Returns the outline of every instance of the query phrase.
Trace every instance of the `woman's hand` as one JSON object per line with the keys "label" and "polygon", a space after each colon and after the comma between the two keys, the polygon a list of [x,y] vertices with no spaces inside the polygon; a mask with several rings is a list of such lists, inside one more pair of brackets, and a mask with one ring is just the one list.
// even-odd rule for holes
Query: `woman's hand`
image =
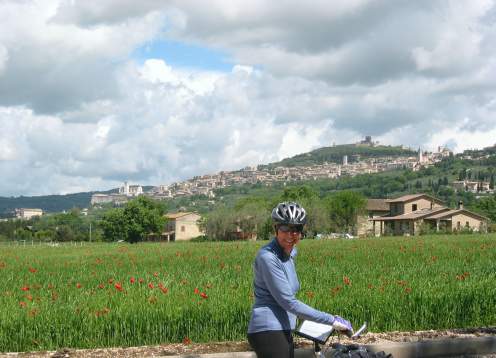
{"label": "woman's hand", "polygon": [[334,321],[332,325],[334,329],[347,335],[348,336],[352,336],[353,334],[353,329],[351,323],[345,319],[339,316],[334,316]]}

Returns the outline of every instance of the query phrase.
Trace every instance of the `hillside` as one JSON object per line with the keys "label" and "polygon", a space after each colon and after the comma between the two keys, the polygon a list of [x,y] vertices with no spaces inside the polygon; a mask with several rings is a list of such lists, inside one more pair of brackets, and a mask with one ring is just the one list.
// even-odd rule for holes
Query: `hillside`
{"label": "hillside", "polygon": [[[182,197],[167,201],[171,210],[182,208],[199,211],[205,213],[221,203],[231,205],[239,198],[250,195],[272,197],[281,193],[287,186],[302,185],[307,185],[313,188],[322,195],[330,192],[348,189],[359,191],[367,197],[375,198],[388,197],[413,192],[430,192],[446,200],[448,205],[452,205],[459,199],[445,183],[457,180],[462,169],[470,169],[474,175],[474,179],[482,175],[485,181],[495,177],[493,169],[496,165],[496,147],[491,147],[480,150],[470,150],[442,162],[434,167],[417,172],[398,170],[375,174],[367,174],[354,177],[343,177],[337,179],[287,183],[277,182],[269,187],[261,184],[233,186],[216,191],[217,198],[212,202],[211,198],[203,196]],[[289,166],[320,164],[326,162],[341,162],[343,155],[348,155],[349,162],[355,161],[358,157],[365,158],[384,156],[407,156],[416,155],[416,152],[399,147],[385,146],[336,145],[338,146],[320,148],[313,151],[288,158],[276,163],[270,163],[264,167]],[[58,212],[71,209],[75,207],[82,208],[89,207],[92,194],[98,192],[85,192],[76,194],[23,197],[0,197],[0,217],[10,216],[13,209],[22,207],[40,208],[47,212]],[[465,202],[470,205],[474,200],[474,194],[465,198]],[[468,156],[479,159],[463,160],[463,156]],[[106,193],[117,192],[117,189],[98,193]],[[143,189],[148,190],[153,187],[148,186]]]}
{"label": "hillside", "polygon": [[261,165],[262,168],[273,168],[279,166],[284,166],[288,167],[313,165],[326,163],[342,163],[344,154],[348,156],[348,162],[351,163],[360,159],[376,157],[395,156],[416,156],[418,152],[407,149],[404,149],[400,146],[373,146],[350,144],[346,144],[344,145],[338,145],[330,147],[325,147],[319,148],[310,152],[297,155],[290,158],[283,159],[282,161],[271,163],[267,165]]}
{"label": "hillside", "polygon": [[464,202],[466,207],[480,212],[485,215],[489,214],[477,208],[479,202],[478,197],[493,197],[493,194],[476,194],[469,192],[455,192],[450,183],[455,180],[459,180],[463,176],[469,180],[485,180],[493,183],[496,179],[496,154],[483,159],[467,160],[456,157],[447,158],[433,166],[414,172],[410,170],[399,169],[379,173],[358,175],[353,177],[345,176],[334,179],[326,179],[292,182],[277,182],[269,186],[260,183],[239,185],[215,190],[216,196],[215,200],[204,196],[180,197],[167,202],[170,210],[176,210],[180,208],[190,211],[197,211],[201,213],[206,213],[220,206],[234,207],[237,201],[242,198],[253,197],[264,198],[270,200],[279,198],[286,189],[303,185],[315,192],[321,197],[344,190],[351,190],[356,191],[368,198],[391,198],[406,194],[425,192],[440,198],[448,207],[455,207],[460,200]]}
{"label": "hillside", "polygon": [[47,212],[58,212],[71,209],[76,207],[81,208],[89,207],[91,196],[96,192],[82,192],[73,194],[61,195],[35,196],[29,197],[25,196],[15,197],[0,197],[0,216],[6,217],[11,215],[11,212],[16,208],[40,208]]}
{"label": "hillside", "polygon": [[[118,193],[118,188],[105,191],[98,191],[74,193],[63,195],[32,196],[8,197],[0,197],[0,218],[5,217],[11,217],[15,208],[39,208],[46,212],[60,212],[69,210],[75,208],[88,208],[90,205],[92,195],[96,193],[108,194],[113,193]],[[144,191],[152,189],[152,186],[143,186]]]}

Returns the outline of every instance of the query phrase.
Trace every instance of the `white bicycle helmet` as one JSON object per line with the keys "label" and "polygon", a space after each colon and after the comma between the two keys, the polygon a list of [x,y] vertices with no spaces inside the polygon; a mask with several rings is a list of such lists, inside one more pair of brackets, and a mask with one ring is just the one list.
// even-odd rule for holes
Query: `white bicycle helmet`
{"label": "white bicycle helmet", "polygon": [[305,209],[297,203],[293,202],[282,202],[277,205],[272,211],[272,218],[275,223],[280,224],[301,225],[305,225],[307,218]]}

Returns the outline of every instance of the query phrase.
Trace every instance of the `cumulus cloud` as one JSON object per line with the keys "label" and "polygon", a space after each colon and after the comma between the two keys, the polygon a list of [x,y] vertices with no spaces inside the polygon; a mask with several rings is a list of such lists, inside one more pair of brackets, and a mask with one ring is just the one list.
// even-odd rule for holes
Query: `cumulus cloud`
{"label": "cumulus cloud", "polygon": [[[323,103],[311,81],[296,79],[281,80],[247,66],[235,66],[231,73],[223,73],[174,69],[161,60],[153,59],[141,65],[131,62],[119,68],[119,87],[125,89],[123,96],[110,103],[99,102],[87,111],[99,115],[88,121],[76,120],[73,112],[52,116],[40,115],[24,107],[3,107],[0,113],[0,124],[7,129],[0,135],[1,146],[10,148],[0,162],[0,167],[14,177],[29,168],[30,178],[16,184],[6,181],[2,190],[30,190],[34,193],[64,192],[81,187],[82,179],[87,178],[87,188],[95,190],[114,185],[125,179],[144,184],[160,184],[191,177],[203,173],[209,173],[275,161],[339,139],[325,120],[319,119],[323,107],[311,109],[313,103]],[[296,113],[310,118],[309,122],[291,117],[284,103],[290,105]],[[42,187],[32,185],[37,181],[45,183]],[[8,138],[16,138],[13,148]],[[43,176],[58,178],[48,182]],[[285,99],[279,99],[282,92]],[[298,109],[307,107],[303,112]]]}
{"label": "cumulus cloud", "polygon": [[175,6],[186,20],[182,22],[183,26],[173,29],[175,35],[190,40],[231,49],[240,62],[261,64],[275,73],[321,78],[333,83],[347,84],[358,83],[375,83],[397,77],[412,75],[412,71],[431,71],[431,75],[442,75],[448,72],[476,67],[480,62],[480,47],[488,32],[487,24],[481,22],[485,15],[490,12],[494,5],[493,1],[481,0],[468,3],[456,1],[401,1],[388,2],[366,1],[335,1],[332,6],[323,1],[313,2],[311,6],[295,1],[271,2],[249,2],[233,5],[225,1],[216,1],[207,9],[200,9],[191,1],[176,2]]}
{"label": "cumulus cloud", "polygon": [[[437,0],[392,2],[365,0],[314,1],[311,5],[295,0],[273,2],[213,0],[206,6],[198,6],[198,1],[112,0],[94,2],[71,0],[0,1],[0,20],[7,31],[0,32],[0,167],[4,178],[0,184],[0,195],[64,193],[74,191],[107,189],[118,186],[123,180],[150,185],[164,184],[198,175],[275,161],[333,143],[350,143],[370,134],[385,144],[402,144],[429,149],[448,144],[455,150],[493,144],[496,106],[496,49],[496,6],[494,0],[477,0],[466,2]],[[134,51],[157,41],[177,41],[228,54],[234,61],[230,72],[207,70],[198,58],[198,67],[171,65],[167,57],[153,52],[146,58],[133,58]]]}
{"label": "cumulus cloud", "polygon": [[[58,10],[58,2],[53,0],[42,1],[0,2],[0,20],[2,27],[10,30],[0,32],[0,64],[3,71],[0,83],[0,105],[7,106],[25,105],[40,113],[48,114],[78,108],[83,103],[118,97],[119,93],[116,84],[116,63],[124,61],[131,51],[139,44],[152,38],[160,31],[162,20],[158,13],[150,13],[136,20],[131,19],[111,26],[102,25],[92,28],[78,27],[71,23],[60,23],[52,21]],[[8,61],[4,59],[8,52]]]}

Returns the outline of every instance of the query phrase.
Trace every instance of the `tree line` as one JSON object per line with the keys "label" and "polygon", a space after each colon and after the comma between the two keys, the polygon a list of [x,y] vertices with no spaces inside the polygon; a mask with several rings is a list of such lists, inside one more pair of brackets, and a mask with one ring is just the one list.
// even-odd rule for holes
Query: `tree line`
{"label": "tree line", "polygon": [[233,240],[239,237],[240,233],[247,233],[256,234],[257,239],[267,239],[271,237],[274,231],[271,216],[271,211],[280,201],[296,201],[305,208],[308,218],[306,233],[309,237],[321,233],[340,232],[338,233],[353,232],[356,228],[357,216],[365,211],[366,199],[362,194],[354,191],[342,191],[322,196],[315,190],[306,185],[283,189],[282,194],[271,197],[263,196],[247,196],[236,201],[235,205],[231,207],[224,205],[213,210],[204,217],[202,224],[207,240]]}
{"label": "tree line", "polygon": [[156,201],[144,196],[140,196],[121,207],[99,210],[93,210],[88,216],[82,215],[79,209],[73,209],[66,213],[51,214],[24,220],[12,219],[0,222],[0,241],[37,241],[48,242],[55,241],[59,242],[78,241],[106,241],[110,242],[122,240],[133,243],[145,240],[152,235],[160,235],[166,223],[166,219],[164,215],[167,211],[167,206],[165,202]]}

